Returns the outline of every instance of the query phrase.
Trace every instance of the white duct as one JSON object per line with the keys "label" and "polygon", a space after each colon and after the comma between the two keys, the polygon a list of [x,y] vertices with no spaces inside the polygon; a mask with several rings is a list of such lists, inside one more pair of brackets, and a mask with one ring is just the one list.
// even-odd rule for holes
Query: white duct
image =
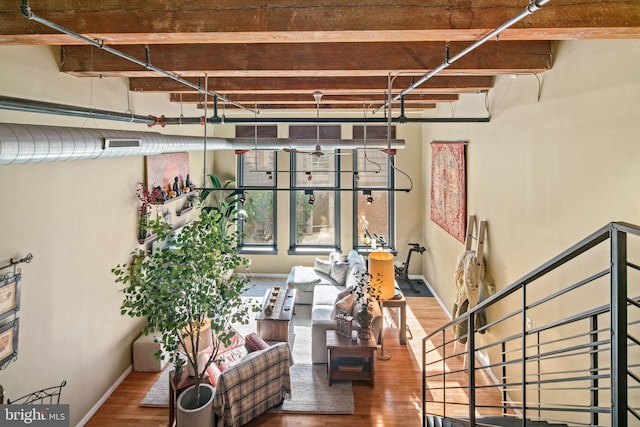
{"label": "white duct", "polygon": [[[174,135],[166,135],[154,132],[147,132],[50,126],[0,123],[0,165],[121,157],[152,155],[170,152],[193,151],[201,151],[205,148],[204,137]],[[317,140],[262,139],[258,140],[208,137],[206,141],[206,150],[275,150],[283,148],[313,149]],[[339,140],[321,140],[322,149],[327,149],[386,148],[390,145],[392,149],[404,148],[404,140],[392,140],[389,144],[385,141]],[[116,140],[121,142],[120,146],[110,146],[106,140]]]}

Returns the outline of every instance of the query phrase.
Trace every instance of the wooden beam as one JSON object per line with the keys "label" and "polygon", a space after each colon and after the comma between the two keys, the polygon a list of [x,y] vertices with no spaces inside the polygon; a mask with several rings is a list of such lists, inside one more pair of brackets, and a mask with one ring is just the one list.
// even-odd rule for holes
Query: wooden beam
{"label": "wooden beam", "polygon": [[[259,104],[264,102],[286,104],[300,104],[310,106],[315,106],[315,100],[309,93],[303,94],[300,93],[296,94],[237,94],[232,97],[233,101],[248,105]],[[372,103],[382,103],[386,99],[383,93],[377,94],[341,95],[323,94],[322,103],[341,104],[359,104],[361,108],[365,105]],[[405,96],[405,104],[420,103],[445,102],[453,102],[458,100],[458,95],[452,94],[423,94],[415,91]],[[204,102],[204,94],[190,93],[170,93],[170,102],[188,104]]]}
{"label": "wooden beam", "polygon": [[[436,40],[467,41],[476,40],[523,11],[528,2],[511,0],[493,0],[489,3],[460,0],[413,1],[353,0],[345,3],[328,0],[309,2],[285,0],[262,2],[230,0],[218,0],[214,2],[186,2],[182,0],[145,1],[141,0],[113,0],[106,2],[83,2],[67,0],[41,0],[31,4],[33,13],[72,31],[102,40],[111,45],[132,44],[221,43],[290,43],[410,41],[432,41]],[[594,2],[579,0],[555,0],[500,35],[501,40],[585,39],[594,38],[640,38],[640,3],[636,0],[601,0]],[[28,20],[20,13],[18,0],[0,0],[0,44],[82,44],[75,39]]]}
{"label": "wooden beam", "polygon": [[[288,78],[266,78],[262,79],[239,77],[206,79],[209,90],[222,94],[295,93],[305,92],[309,94],[317,90],[322,91],[325,95],[332,94],[387,92],[387,77],[354,77],[350,78],[320,77]],[[420,86],[420,91],[427,93],[439,93],[443,94],[462,93],[473,93],[491,90],[494,83],[494,76],[435,76]],[[131,78],[129,82],[130,90],[144,92],[194,92],[191,88],[168,78]],[[403,90],[418,78],[409,76],[400,76],[394,80],[393,88],[397,90]],[[191,82],[204,86],[204,79],[188,78]]]}
{"label": "wooden beam", "polygon": [[[442,42],[396,43],[337,43],[315,44],[255,44],[181,45],[155,45],[149,47],[149,57],[151,64],[166,71],[171,71],[183,77],[194,77],[206,74],[211,77],[233,76],[238,77],[353,76],[384,76],[396,71],[417,72],[434,69],[446,60],[446,43]],[[486,43],[446,68],[442,74],[469,73],[483,74],[501,72],[515,73],[522,72],[540,72],[550,69],[552,64],[552,54],[551,43],[547,41],[535,41],[529,42],[508,41]],[[77,76],[123,76],[134,77],[157,76],[157,72],[148,70],[136,64],[91,46],[64,46],[62,53],[61,71]],[[144,46],[120,46],[119,51],[142,61],[146,58]],[[451,57],[467,47],[469,43],[450,43],[449,50]]]}
{"label": "wooden beam", "polygon": [[[316,107],[315,105],[302,104],[274,103],[266,102],[264,103],[258,103],[257,108],[259,110],[288,109],[303,109],[315,111]],[[359,103],[353,103],[349,104],[341,103],[324,103],[319,105],[319,110],[333,110],[338,109],[363,110],[363,105]],[[436,103],[411,103],[409,104],[405,104],[405,110],[413,110],[436,109]],[[381,102],[376,105],[368,106],[368,110],[373,110],[380,106]],[[208,103],[207,108],[212,112],[214,107],[213,103]],[[393,104],[395,113],[400,111],[399,105]],[[204,104],[198,104],[195,106],[199,109],[204,109]],[[244,104],[253,109],[254,104]],[[222,107],[222,103],[217,106]]]}

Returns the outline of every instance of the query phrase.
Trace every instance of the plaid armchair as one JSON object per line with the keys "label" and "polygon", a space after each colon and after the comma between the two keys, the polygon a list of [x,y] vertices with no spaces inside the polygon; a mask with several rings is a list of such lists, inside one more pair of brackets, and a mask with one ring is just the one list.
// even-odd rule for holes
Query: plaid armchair
{"label": "plaid armchair", "polygon": [[285,398],[290,397],[291,390],[290,377],[290,367],[292,363],[290,349],[287,343],[278,343],[266,349],[250,353],[241,361],[224,371],[218,379],[213,404],[213,409],[218,427],[240,426],[245,424],[282,402]]}

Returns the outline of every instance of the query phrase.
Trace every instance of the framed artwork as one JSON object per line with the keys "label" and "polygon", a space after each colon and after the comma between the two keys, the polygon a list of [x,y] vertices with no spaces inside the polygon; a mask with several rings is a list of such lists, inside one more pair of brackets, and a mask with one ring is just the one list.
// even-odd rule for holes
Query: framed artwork
{"label": "framed artwork", "polygon": [[16,275],[0,280],[0,320],[1,320],[15,313],[19,310],[20,295],[21,273],[17,273]]}
{"label": "framed artwork", "polygon": [[4,367],[11,361],[17,359],[18,347],[18,319],[14,319],[14,320],[0,327],[0,367]]}
{"label": "framed artwork", "polygon": [[178,179],[177,184],[181,190],[185,185],[186,180],[189,173],[189,156],[187,152],[178,152],[176,153],[167,153],[145,157],[146,175],[146,183],[148,191],[151,191],[154,187],[159,186],[168,193],[172,191],[176,176]]}
{"label": "framed artwork", "polygon": [[466,142],[432,142],[431,185],[430,210],[431,220],[458,240],[464,243],[466,232],[466,175],[465,152]]}

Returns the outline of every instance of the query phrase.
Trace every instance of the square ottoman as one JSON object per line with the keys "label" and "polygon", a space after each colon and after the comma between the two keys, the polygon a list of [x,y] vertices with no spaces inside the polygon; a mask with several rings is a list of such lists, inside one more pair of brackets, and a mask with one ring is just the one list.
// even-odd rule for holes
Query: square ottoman
{"label": "square ottoman", "polygon": [[168,353],[163,353],[166,359],[155,359],[154,354],[161,348],[161,344],[155,341],[155,335],[146,335],[142,334],[133,342],[133,370],[140,372],[159,372],[165,367],[168,361]]}

